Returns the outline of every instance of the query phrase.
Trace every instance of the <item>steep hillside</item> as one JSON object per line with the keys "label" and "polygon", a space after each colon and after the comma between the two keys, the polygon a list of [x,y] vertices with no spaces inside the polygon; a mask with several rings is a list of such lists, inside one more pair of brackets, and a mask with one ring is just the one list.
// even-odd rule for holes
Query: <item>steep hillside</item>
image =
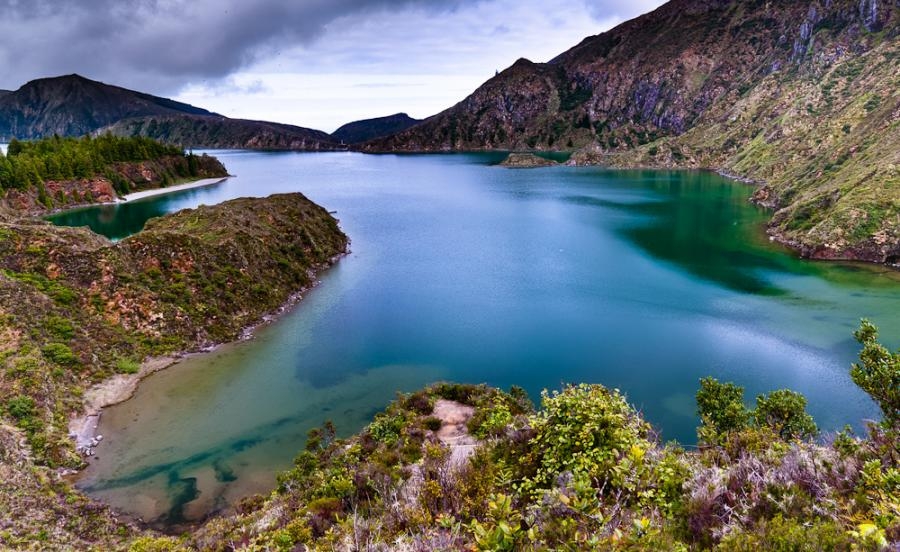
{"label": "steep hillside", "polygon": [[756,0],[726,1],[675,0],[652,12],[585,41],[544,65],[520,60],[455,106],[406,131],[365,145],[367,151],[437,151],[491,149],[532,150],[581,150],[572,163],[717,168],[768,184],[756,196],[759,201],[778,210],[772,222],[772,234],[810,256],[896,263],[900,255],[900,147],[900,85],[899,5],[885,0],[769,1]]}
{"label": "steep hillside", "polygon": [[357,121],[345,124],[330,135],[334,141],[346,144],[356,144],[379,138],[385,137],[403,131],[422,121],[410,117],[405,113],[399,113],[389,116]]}
{"label": "steep hillside", "polygon": [[209,111],[189,105],[87,79],[78,74],[31,81],[15,91],[0,96],[0,139],[7,141],[12,138],[31,139],[54,135],[67,136],[80,136],[124,118],[140,116],[172,114],[213,115]]}
{"label": "steep hillside", "polygon": [[234,149],[298,150],[309,151],[340,149],[339,145],[325,132],[284,124],[220,117],[178,116],[148,117],[122,120],[100,130],[122,136],[142,136],[152,138],[166,143],[190,147]]}

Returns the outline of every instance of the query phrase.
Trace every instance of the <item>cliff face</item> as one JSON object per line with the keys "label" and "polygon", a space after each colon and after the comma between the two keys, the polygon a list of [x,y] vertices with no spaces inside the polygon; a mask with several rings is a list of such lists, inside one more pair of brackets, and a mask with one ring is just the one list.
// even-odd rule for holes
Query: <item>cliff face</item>
{"label": "cliff face", "polygon": [[543,65],[520,60],[455,106],[406,131],[363,145],[366,151],[437,151],[494,149],[529,150],[577,150],[572,163],[717,168],[768,184],[756,194],[759,201],[778,210],[772,222],[772,234],[810,256],[896,263],[900,252],[900,147],[898,77],[900,5],[895,1],[875,0],[771,1],[675,0],[652,12],[591,38]]}
{"label": "cliff face", "polygon": [[898,12],[895,2],[838,0],[793,2],[785,0],[673,0],[655,11],[588,39],[547,63],[535,63],[522,59],[492,79],[459,104],[406,131],[366,146],[370,150],[384,149],[426,151],[478,149],[571,149],[597,145],[605,150],[623,150],[665,136],[679,135],[700,123],[713,106],[750,90],[774,72],[789,80],[804,78],[826,66],[858,57],[882,40],[896,40]]}

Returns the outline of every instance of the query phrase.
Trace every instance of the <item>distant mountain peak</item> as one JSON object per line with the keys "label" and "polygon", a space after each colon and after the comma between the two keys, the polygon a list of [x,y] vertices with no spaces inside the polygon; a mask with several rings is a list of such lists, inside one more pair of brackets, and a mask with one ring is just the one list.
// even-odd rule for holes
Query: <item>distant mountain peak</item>
{"label": "distant mountain peak", "polygon": [[776,209],[769,232],[812,257],[861,259],[896,264],[900,254],[900,216],[896,203],[900,100],[896,97],[896,61],[900,56],[900,0],[672,0],[653,11],[586,39],[544,64],[521,59],[491,78],[459,103],[411,128],[363,145],[365,151],[574,150],[572,163],[636,166],[713,168],[766,184],[754,196],[758,202]]}
{"label": "distant mountain peak", "polygon": [[187,147],[244,148],[298,150],[331,150],[340,148],[327,133],[301,127],[258,121],[231,119],[195,106],[101,82],[74,73],[67,75],[34,79],[15,91],[0,93],[0,141],[12,138],[33,139],[52,135],[75,136],[108,131],[118,135],[140,135]]}
{"label": "distant mountain peak", "polygon": [[339,128],[331,135],[333,140],[347,144],[357,144],[384,137],[407,129],[421,122],[405,113],[397,113],[392,115],[352,122],[344,125]]}
{"label": "distant mountain peak", "polygon": [[77,74],[34,79],[15,91],[0,95],[0,138],[34,139],[55,134],[62,136],[78,136],[86,134],[126,118],[180,114],[210,116],[215,114],[207,110],[176,101],[99,82]]}

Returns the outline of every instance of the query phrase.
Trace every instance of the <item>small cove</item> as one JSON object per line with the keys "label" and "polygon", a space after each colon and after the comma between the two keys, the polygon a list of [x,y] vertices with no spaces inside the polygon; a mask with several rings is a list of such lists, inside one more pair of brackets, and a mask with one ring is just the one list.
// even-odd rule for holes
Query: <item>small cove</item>
{"label": "small cove", "polygon": [[296,308],[246,342],[224,346],[209,354],[190,357],[144,381],[133,399],[104,411],[100,431],[106,438],[78,484],[89,493],[147,521],[169,524],[198,518],[247,494],[271,490],[276,472],[289,466],[308,430],[331,418],[344,436],[357,431],[400,390],[409,391],[440,379],[523,387],[532,394],[570,382],[596,382],[622,389],[666,438],[692,443],[696,424],[693,399],[699,377],[710,375],[746,386],[746,397],[788,386],[806,394],[820,427],[830,431],[876,415],[875,406],[850,383],[847,371],[857,352],[851,334],[862,315],[876,322],[892,348],[900,331],[900,283],[896,274],[873,267],[806,262],[766,240],[761,227],[768,214],[746,202],[751,188],[704,172],[630,171],[561,167],[515,171],[489,166],[500,159],[495,155],[368,156],[350,153],[322,154],[215,152],[236,177],[216,186],[61,214],[53,219],[59,224],[86,225],[117,240],[139,230],[148,217],[240,196],[299,191],[336,214],[352,241],[352,253],[329,270]]}

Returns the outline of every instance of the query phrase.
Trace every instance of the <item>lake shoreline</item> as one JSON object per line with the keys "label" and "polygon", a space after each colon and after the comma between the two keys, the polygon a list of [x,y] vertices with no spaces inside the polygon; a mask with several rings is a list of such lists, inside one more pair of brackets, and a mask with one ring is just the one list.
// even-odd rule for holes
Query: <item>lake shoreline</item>
{"label": "lake shoreline", "polygon": [[226,181],[231,176],[221,177],[207,178],[175,185],[159,188],[150,189],[127,194],[112,204],[118,203],[129,202],[156,196],[192,189],[215,185]]}
{"label": "lake shoreline", "polygon": [[[772,215],[765,224],[765,230],[770,240],[785,247],[803,259],[811,261],[832,261],[882,266],[894,272],[900,272],[900,260],[892,262],[895,257],[888,252],[879,251],[877,247],[864,242],[838,247],[834,244],[807,244],[786,235],[784,231],[772,225]],[[677,164],[665,164],[621,163],[610,157],[598,157],[592,152],[581,158],[576,157],[578,152],[574,152],[568,161],[555,165],[577,167],[597,167],[614,170],[648,170],[703,171],[715,173],[729,180],[755,187],[749,199],[751,203],[765,208],[773,215],[779,207],[770,197],[768,184],[766,180],[749,177],[714,165],[705,165],[689,166]],[[539,165],[518,164],[504,165],[513,156],[532,155],[548,152],[541,150],[532,150],[520,152],[512,152],[498,165],[510,168],[532,168]],[[486,152],[503,150],[480,150]]]}
{"label": "lake shoreline", "polygon": [[[316,276],[335,265],[342,257],[350,254],[348,242],[348,249],[342,253],[334,256],[325,263],[315,267],[310,271],[311,283],[291,294],[284,303],[274,310],[263,315],[258,321],[243,328],[237,339],[207,345],[195,350],[186,350],[162,356],[146,358],[142,363],[139,370],[133,374],[117,374],[91,387],[84,393],[83,412],[77,415],[70,415],[68,425],[69,437],[75,441],[76,451],[88,461],[94,454],[96,449],[103,441],[103,435],[97,433],[103,409],[125,402],[133,397],[142,381],[156,372],[173,367],[185,359],[210,353],[225,345],[234,344],[252,339],[260,329],[279,320],[301,303],[305,294],[322,282]],[[65,470],[66,475],[74,475],[76,479],[86,466],[76,470]]]}

